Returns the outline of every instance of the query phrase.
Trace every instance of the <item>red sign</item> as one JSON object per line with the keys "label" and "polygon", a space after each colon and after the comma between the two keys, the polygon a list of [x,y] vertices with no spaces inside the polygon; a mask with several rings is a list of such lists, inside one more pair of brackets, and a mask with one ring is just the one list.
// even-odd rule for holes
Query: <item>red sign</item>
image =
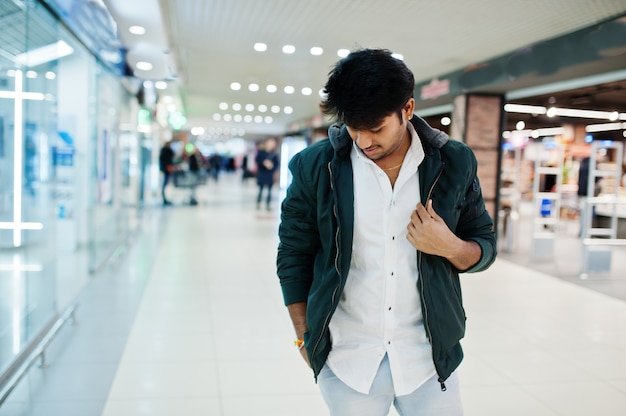
{"label": "red sign", "polygon": [[435,99],[441,96],[448,94],[450,91],[450,82],[448,79],[444,80],[440,80],[436,78],[433,78],[430,83],[422,87],[420,93],[421,99],[425,100],[430,99]]}

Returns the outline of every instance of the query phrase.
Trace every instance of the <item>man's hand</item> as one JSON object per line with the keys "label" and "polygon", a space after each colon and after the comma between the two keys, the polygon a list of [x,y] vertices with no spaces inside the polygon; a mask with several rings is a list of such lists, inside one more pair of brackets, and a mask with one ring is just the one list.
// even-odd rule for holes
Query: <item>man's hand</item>
{"label": "man's hand", "polygon": [[[287,306],[289,313],[291,319],[295,330],[297,339],[304,340],[304,334],[307,330],[306,319],[306,309],[307,305],[306,302],[299,302]],[[307,352],[306,347],[303,346],[300,350],[301,355],[309,367],[311,367],[310,361]]]}
{"label": "man's hand", "polygon": [[311,367],[310,360],[309,360],[307,351],[305,347],[302,347],[300,350],[300,352],[304,360],[311,369]]}
{"label": "man's hand", "polygon": [[432,200],[428,200],[426,208],[422,203],[418,203],[415,211],[412,213],[410,222],[407,227],[408,232],[407,237],[408,241],[419,251],[429,254],[444,257],[460,270],[465,270],[478,262],[481,255],[481,251],[479,245],[473,241],[465,241],[460,239],[450,230],[445,222],[434,210],[432,204]]}
{"label": "man's hand", "polygon": [[418,250],[428,254],[438,255],[446,258],[455,251],[459,240],[450,230],[444,221],[434,210],[432,206],[432,200],[429,200],[426,208],[421,202],[417,204],[416,210],[412,213],[410,222],[407,227],[408,231],[407,240]]}

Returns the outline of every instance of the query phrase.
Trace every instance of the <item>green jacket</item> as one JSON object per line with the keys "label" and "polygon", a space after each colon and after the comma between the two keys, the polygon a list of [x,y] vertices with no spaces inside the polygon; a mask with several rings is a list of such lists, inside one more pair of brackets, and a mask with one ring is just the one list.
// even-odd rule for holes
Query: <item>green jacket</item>
{"label": "green jacket", "polygon": [[[347,278],[351,260],[354,216],[354,193],[350,155],[352,141],[345,127],[334,125],[329,130],[329,138],[315,143],[293,157],[289,164],[293,179],[282,205],[277,262],[277,271],[286,305],[299,302],[307,302],[305,344],[315,377],[320,373],[331,348],[329,323],[337,306]],[[476,241],[482,249],[481,260],[465,272],[483,271],[492,264],[496,256],[496,245],[492,220],[485,209],[478,180],[476,176],[477,163],[473,153],[464,143],[448,139],[445,134],[432,128],[420,117],[413,117],[412,122],[423,144],[426,157],[419,167],[419,183],[422,201],[433,200],[434,210],[442,217],[453,232],[462,239]],[[419,252],[417,257],[419,276],[416,289],[419,293],[426,332],[432,347],[433,360],[441,383],[446,380],[461,362],[463,355],[459,341],[464,335],[466,319],[462,301],[459,271],[444,258]]]}

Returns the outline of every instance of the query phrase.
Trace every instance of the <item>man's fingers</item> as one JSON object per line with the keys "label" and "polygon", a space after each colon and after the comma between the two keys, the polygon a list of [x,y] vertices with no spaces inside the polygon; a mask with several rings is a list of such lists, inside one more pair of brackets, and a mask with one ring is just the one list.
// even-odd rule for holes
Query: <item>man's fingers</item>
{"label": "man's fingers", "polygon": [[417,204],[415,212],[416,212],[421,222],[431,217],[430,213],[428,213],[428,212],[422,203],[421,202]]}
{"label": "man's fingers", "polygon": [[431,217],[435,219],[439,219],[439,216],[434,209],[432,199],[429,199],[427,205],[427,211]]}

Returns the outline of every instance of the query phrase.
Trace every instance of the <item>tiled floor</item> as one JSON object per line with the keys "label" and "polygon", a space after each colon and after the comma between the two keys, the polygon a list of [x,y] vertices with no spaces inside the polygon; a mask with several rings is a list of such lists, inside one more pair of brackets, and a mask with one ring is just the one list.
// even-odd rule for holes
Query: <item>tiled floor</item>
{"label": "tiled floor", "polygon": [[[0,411],[0,416],[34,415],[127,416],[160,416],[321,415],[328,414],[310,372],[292,346],[293,332],[275,275],[275,253],[277,242],[278,202],[270,212],[255,210],[255,184],[241,184],[239,178],[225,176],[201,190],[199,207],[182,206],[183,192],[174,198],[180,204],[149,213],[143,232],[122,262],[96,275],[81,298],[77,325],[64,329],[48,355],[49,368],[33,370]],[[463,277],[464,297],[468,318],[467,336],[463,343],[467,356],[460,370],[466,415],[585,416],[601,412],[603,416],[626,415],[626,301],[500,257],[488,272]]]}

